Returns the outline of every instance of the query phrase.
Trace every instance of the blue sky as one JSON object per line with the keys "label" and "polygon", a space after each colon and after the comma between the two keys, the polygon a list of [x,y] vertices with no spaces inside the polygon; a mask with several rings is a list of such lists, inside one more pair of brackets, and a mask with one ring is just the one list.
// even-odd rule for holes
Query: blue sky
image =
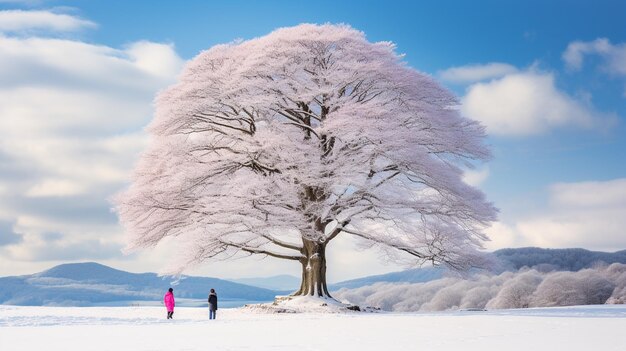
{"label": "blue sky", "polygon": [[[494,160],[468,171],[467,181],[480,187],[500,210],[500,221],[486,232],[492,237],[487,249],[514,246],[574,247],[613,251],[626,248],[626,155],[626,27],[623,23],[626,5],[624,1],[341,1],[318,1],[308,4],[291,1],[164,2],[160,1],[0,1],[0,244],[0,275],[30,273],[61,262],[93,260],[135,271],[159,271],[170,251],[167,247],[126,257],[119,252],[125,241],[107,198],[124,187],[136,156],[148,142],[142,129],[151,119],[153,94],[172,83],[185,60],[216,44],[261,36],[276,28],[304,23],[346,23],[365,32],[370,41],[393,41],[410,66],[435,77],[459,96],[463,113],[486,124]],[[352,242],[343,242],[330,255],[330,280],[336,280],[394,270],[400,267],[381,264],[375,252],[352,252]],[[298,272],[299,267],[289,267],[266,258],[261,266],[256,259],[201,266],[190,273],[229,277],[239,277]]]}

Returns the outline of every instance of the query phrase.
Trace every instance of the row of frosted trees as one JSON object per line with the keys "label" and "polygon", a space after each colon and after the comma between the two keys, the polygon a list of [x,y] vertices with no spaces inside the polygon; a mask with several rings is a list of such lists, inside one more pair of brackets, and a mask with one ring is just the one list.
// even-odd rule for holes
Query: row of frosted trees
{"label": "row of frosted trees", "polygon": [[336,298],[367,306],[373,306],[392,311],[435,311],[459,309],[493,309],[560,306],[602,304],[626,304],[626,264],[615,263],[608,266],[603,266],[591,269],[584,269],[577,272],[562,271],[544,272],[533,269],[523,269],[517,272],[505,272],[499,275],[481,274],[468,279],[453,277],[439,279],[424,283],[408,284],[381,283],[350,290],[344,289],[335,294]]}

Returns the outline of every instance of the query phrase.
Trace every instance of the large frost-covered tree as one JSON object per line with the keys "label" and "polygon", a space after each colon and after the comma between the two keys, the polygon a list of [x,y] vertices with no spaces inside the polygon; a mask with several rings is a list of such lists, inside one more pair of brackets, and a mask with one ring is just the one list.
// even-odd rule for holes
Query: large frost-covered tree
{"label": "large frost-covered tree", "polygon": [[390,42],[369,43],[363,34],[345,25],[304,25],[279,29],[266,36],[252,40],[215,46],[188,62],[177,83],[157,96],[155,118],[149,127],[152,141],[138,162],[130,188],[116,198],[118,214],[129,235],[129,249],[152,247],[167,237],[183,246],[176,266],[180,270],[211,258],[220,259],[243,253],[265,255],[302,264],[302,285],[295,295],[329,296],[326,284],[326,247],[338,236],[351,235],[377,246],[392,256],[393,250],[413,256],[418,264],[430,261],[460,269],[475,265],[485,235],[480,232],[495,216],[495,210],[480,191],[463,182],[461,167],[490,156],[483,143],[484,127],[459,115],[456,98],[429,77],[407,66]]}

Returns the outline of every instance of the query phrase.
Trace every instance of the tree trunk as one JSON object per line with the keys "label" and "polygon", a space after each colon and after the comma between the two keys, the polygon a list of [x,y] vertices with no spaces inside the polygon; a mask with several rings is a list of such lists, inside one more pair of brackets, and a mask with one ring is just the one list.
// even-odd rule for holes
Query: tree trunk
{"label": "tree trunk", "polygon": [[303,247],[301,251],[302,255],[304,256],[300,261],[302,265],[302,279],[300,289],[292,295],[294,296],[306,296],[327,297],[331,297],[328,291],[326,280],[326,261],[325,252],[326,244],[303,239]]}

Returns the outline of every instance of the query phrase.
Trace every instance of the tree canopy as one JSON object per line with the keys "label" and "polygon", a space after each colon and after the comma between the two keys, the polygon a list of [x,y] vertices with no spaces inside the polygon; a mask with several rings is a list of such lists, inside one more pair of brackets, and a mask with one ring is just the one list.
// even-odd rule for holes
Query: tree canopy
{"label": "tree canopy", "polygon": [[183,247],[177,265],[179,270],[212,258],[225,258],[241,253],[266,255],[301,262],[303,283],[297,295],[327,295],[325,248],[338,235],[354,235],[392,255],[396,251],[411,255],[419,263],[430,261],[462,269],[476,265],[485,236],[481,231],[495,216],[496,211],[480,191],[462,182],[462,167],[489,157],[489,151],[483,142],[485,131],[479,123],[460,116],[455,96],[428,76],[406,65],[391,42],[369,43],[364,34],[348,26],[307,24],[279,29],[262,38],[214,46],[188,62],[176,84],[157,95],[155,117],[148,129],[153,139],[137,165],[130,188],[116,197],[118,214],[129,235],[129,249],[152,247],[168,236]]}

